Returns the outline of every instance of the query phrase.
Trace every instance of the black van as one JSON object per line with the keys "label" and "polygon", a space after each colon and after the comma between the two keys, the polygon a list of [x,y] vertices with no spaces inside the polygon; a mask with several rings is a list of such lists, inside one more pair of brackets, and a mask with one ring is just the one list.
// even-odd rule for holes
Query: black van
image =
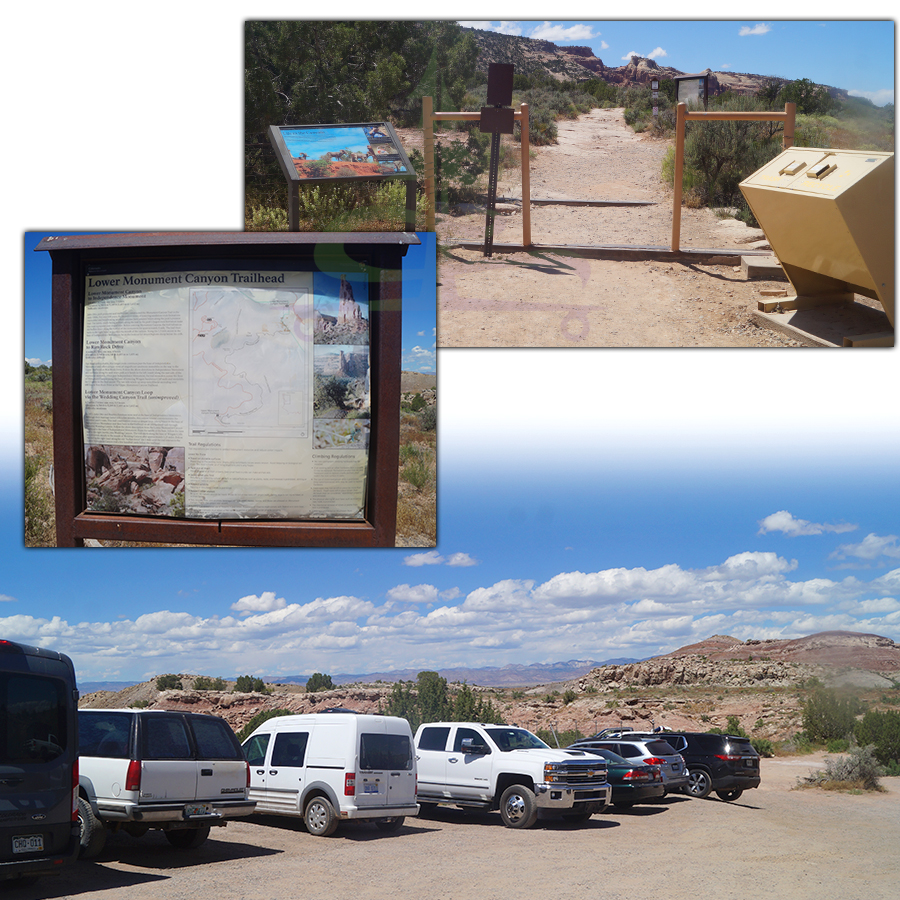
{"label": "black van", "polygon": [[77,691],[73,663],[64,654],[0,639],[0,879],[33,880],[35,876],[55,873],[76,858],[79,848]]}

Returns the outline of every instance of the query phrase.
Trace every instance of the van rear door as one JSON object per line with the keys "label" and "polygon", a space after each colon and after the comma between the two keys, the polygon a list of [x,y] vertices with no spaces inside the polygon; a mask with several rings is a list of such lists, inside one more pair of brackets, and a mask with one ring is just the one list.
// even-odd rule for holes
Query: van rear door
{"label": "van rear door", "polygon": [[361,717],[359,738],[358,769],[356,776],[356,804],[358,808],[393,807],[415,804],[415,774],[413,745],[411,735],[394,728],[389,720],[372,717]]}

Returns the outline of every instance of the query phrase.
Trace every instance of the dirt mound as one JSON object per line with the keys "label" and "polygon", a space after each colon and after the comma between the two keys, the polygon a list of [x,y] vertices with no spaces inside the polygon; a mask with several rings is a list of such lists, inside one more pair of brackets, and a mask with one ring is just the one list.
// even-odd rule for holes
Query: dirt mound
{"label": "dirt mound", "polygon": [[743,642],[730,636],[715,635],[701,642],[681,648],[660,658],[674,659],[691,656],[705,657],[711,660],[743,660],[776,661],[787,663],[801,663],[814,666],[833,668],[848,667],[876,672],[894,672],[900,670],[900,648],[890,639],[879,635],[841,631],[828,631],[790,640],[748,640]]}

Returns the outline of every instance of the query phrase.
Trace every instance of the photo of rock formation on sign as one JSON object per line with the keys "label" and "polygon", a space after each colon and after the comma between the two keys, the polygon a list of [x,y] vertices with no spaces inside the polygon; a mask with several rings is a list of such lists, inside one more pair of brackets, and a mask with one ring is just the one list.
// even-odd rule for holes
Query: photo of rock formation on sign
{"label": "photo of rock formation on sign", "polygon": [[369,345],[368,282],[362,278],[348,278],[347,274],[334,275],[318,272],[314,274],[315,318],[314,340],[316,344]]}
{"label": "photo of rock formation on sign", "polygon": [[95,512],[122,513],[184,517],[185,456],[183,447],[146,447],[92,444],[85,446],[85,469],[88,508]]}
{"label": "photo of rock formation on sign", "polygon": [[[300,178],[325,178],[368,177],[405,171],[397,148],[380,126],[331,126],[284,128],[281,132],[295,169]],[[384,160],[391,160],[391,169],[384,169]]]}

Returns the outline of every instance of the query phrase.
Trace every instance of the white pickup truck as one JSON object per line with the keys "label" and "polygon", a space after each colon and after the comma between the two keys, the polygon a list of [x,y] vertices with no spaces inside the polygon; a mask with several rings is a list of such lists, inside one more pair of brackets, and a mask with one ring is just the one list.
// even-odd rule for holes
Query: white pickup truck
{"label": "white pickup truck", "polygon": [[499,809],[504,824],[513,828],[530,828],[540,815],[555,814],[574,820],[585,820],[606,807],[610,801],[611,789],[607,781],[605,759],[588,754],[551,748],[531,732],[519,727],[462,722],[445,722],[420,725],[415,737],[418,774],[418,799],[421,807],[438,804]]}

